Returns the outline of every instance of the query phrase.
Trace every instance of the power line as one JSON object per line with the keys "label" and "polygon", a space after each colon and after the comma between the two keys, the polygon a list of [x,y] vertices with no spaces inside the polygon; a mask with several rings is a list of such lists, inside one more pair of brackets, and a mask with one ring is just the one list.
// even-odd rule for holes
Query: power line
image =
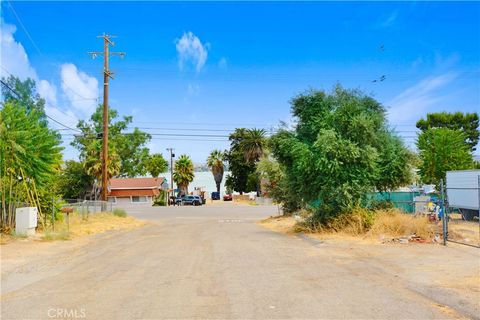
{"label": "power line", "polygon": [[[67,129],[76,131],[81,132],[80,130],[72,128],[66,125],[51,117],[44,111],[44,113],[47,118],[60,125]],[[20,100],[21,97],[19,93],[8,85],[8,84],[1,79],[0,80],[1,84],[3,85],[13,93],[17,98],[17,100]],[[57,107],[56,109],[58,109]]]}
{"label": "power line", "polygon": [[[31,35],[24,24],[23,23],[20,17],[17,13],[12,4],[10,0],[7,0],[10,8],[15,16],[18,22],[22,28],[26,35],[28,39],[29,39],[33,46],[39,54],[39,55],[43,57],[43,54],[39,48]],[[68,88],[71,92],[85,100],[98,100],[98,98],[86,98],[77,92],[63,81],[62,80],[62,85],[63,85]]]}
{"label": "power line", "polygon": [[42,52],[41,51],[33,39],[28,31],[11,3],[11,1],[9,0],[7,0],[10,8],[27,36],[38,53],[43,56]]}

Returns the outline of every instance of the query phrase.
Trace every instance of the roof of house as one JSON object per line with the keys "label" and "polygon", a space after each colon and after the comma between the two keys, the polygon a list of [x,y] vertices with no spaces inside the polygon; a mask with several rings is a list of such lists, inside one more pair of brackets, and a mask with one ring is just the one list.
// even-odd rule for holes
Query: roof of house
{"label": "roof of house", "polygon": [[156,189],[160,188],[162,184],[165,179],[163,176],[158,178],[114,178],[110,179],[110,190],[125,190],[146,189]]}
{"label": "roof of house", "polygon": [[120,197],[141,196],[149,196],[153,197],[158,195],[159,193],[160,195],[159,189],[124,189],[120,190],[116,189],[118,190],[112,190],[109,192],[109,196],[114,197]]}

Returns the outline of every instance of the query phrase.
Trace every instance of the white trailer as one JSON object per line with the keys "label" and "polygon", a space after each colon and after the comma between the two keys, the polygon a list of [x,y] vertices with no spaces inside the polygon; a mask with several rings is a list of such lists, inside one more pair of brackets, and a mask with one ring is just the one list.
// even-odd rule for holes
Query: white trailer
{"label": "white trailer", "polygon": [[461,170],[457,171],[448,171],[446,174],[446,190],[449,207],[458,209],[462,216],[466,220],[473,220],[474,218],[479,216],[480,204],[479,200],[480,194],[480,170]]}

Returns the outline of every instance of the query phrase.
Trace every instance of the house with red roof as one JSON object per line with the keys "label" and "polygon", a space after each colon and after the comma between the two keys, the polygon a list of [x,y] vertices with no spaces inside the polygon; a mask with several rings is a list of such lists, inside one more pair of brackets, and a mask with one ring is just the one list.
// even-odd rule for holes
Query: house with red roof
{"label": "house with red roof", "polygon": [[110,179],[110,183],[108,191],[108,201],[117,204],[147,204],[151,205],[155,196],[159,195],[163,184],[164,188],[166,184],[166,180],[163,176],[158,178],[114,178]]}

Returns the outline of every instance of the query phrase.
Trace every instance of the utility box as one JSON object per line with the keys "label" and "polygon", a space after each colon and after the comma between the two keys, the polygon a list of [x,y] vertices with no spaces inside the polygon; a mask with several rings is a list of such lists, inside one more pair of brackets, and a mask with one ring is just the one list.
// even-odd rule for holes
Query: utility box
{"label": "utility box", "polygon": [[35,229],[37,226],[37,214],[38,212],[37,207],[25,207],[21,208],[16,208],[16,226],[15,230],[16,234],[29,236],[35,234]]}

